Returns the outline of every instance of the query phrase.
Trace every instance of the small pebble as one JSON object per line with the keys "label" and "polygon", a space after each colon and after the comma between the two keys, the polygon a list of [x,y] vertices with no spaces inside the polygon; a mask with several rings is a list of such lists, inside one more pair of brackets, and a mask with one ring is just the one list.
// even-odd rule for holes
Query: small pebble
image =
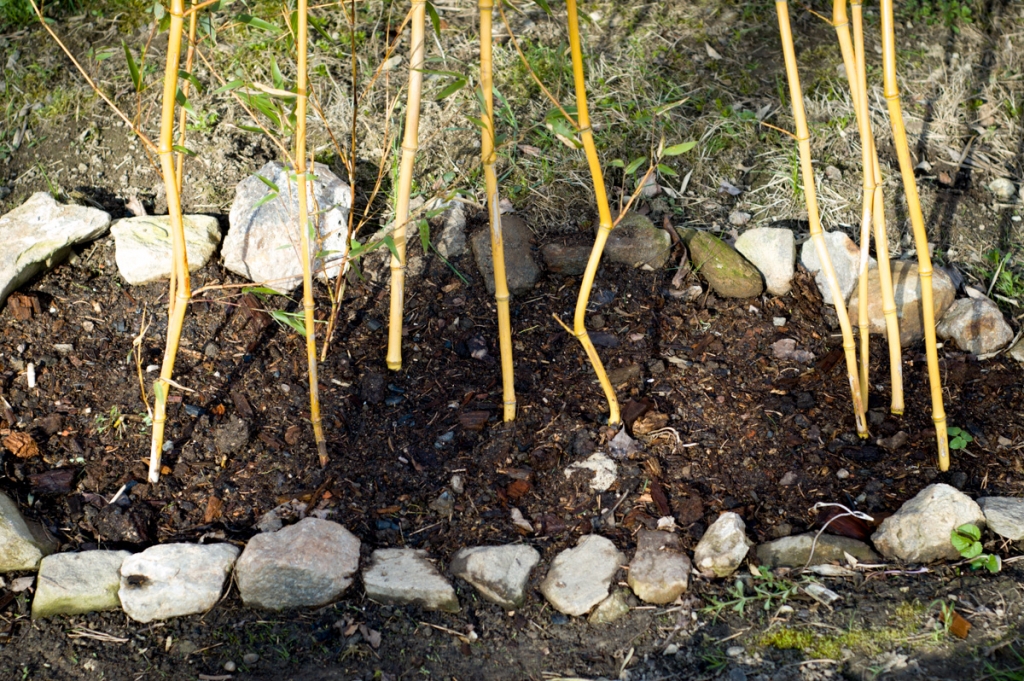
{"label": "small pebble", "polygon": [[210,342],[205,345],[204,352],[205,355],[210,358],[215,358],[219,354],[220,350],[218,346],[214,342]]}
{"label": "small pebble", "polygon": [[850,472],[844,468],[840,468],[836,474],[838,479],[844,480],[850,477]]}
{"label": "small pebble", "polygon": [[728,217],[730,224],[737,227],[746,225],[750,220],[752,216],[748,213],[740,211],[733,211]]}
{"label": "small pebble", "polygon": [[230,660],[223,664],[224,671],[228,672],[232,672],[236,671],[237,667],[236,663]]}
{"label": "small pebble", "polygon": [[773,317],[773,325],[776,327],[782,327],[786,325],[787,321],[786,317]]}
{"label": "small pebble", "polygon": [[89,333],[93,332],[95,326],[93,322],[87,320],[82,323],[82,327],[85,332]]}
{"label": "small pebble", "polygon": [[246,653],[243,657],[243,664],[250,666],[256,664],[259,660],[259,655],[255,653]]}
{"label": "small pebble", "polygon": [[745,650],[743,646],[732,646],[727,648],[726,653],[727,657],[737,657],[743,654]]}
{"label": "small pebble", "polygon": [[456,474],[451,477],[450,484],[453,491],[457,494],[462,494],[464,491],[464,481],[462,475]]}
{"label": "small pebble", "polygon": [[679,650],[679,646],[676,644],[668,644],[663,652],[663,656],[672,656],[677,654]]}

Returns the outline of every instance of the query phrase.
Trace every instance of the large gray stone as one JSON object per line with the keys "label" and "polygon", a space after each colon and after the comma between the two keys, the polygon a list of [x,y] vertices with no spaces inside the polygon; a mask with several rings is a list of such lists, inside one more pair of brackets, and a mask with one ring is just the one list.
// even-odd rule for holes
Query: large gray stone
{"label": "large gray stone", "polygon": [[[298,184],[290,168],[276,160],[264,165],[258,173],[242,180],[236,188],[236,195],[229,214],[229,230],[223,244],[222,255],[225,267],[234,273],[282,292],[290,292],[301,284],[300,234],[298,222]],[[340,261],[347,251],[348,214],[352,201],[351,188],[324,165],[315,162],[311,171],[316,175],[312,189],[307,185],[307,195],[311,222],[315,223],[319,250],[328,253],[326,263],[318,258],[314,264],[314,272],[336,277],[341,267]],[[279,191],[275,199],[266,200],[274,191],[257,177],[262,177],[275,184]],[[317,254],[318,244],[310,243],[310,256]]]}
{"label": "large gray stone", "polygon": [[556,243],[548,243],[542,247],[541,254],[547,268],[552,273],[568,276],[574,276],[582,274],[585,270],[592,250],[592,246],[582,245],[564,245]]}
{"label": "large gray stone", "polygon": [[708,578],[726,577],[732,574],[739,567],[753,543],[746,537],[744,520],[735,512],[726,512],[721,515],[707,530],[695,549],[694,561],[698,570]]}
{"label": "large gray stone", "polygon": [[764,282],[758,269],[739,253],[727,244],[708,232],[692,230],[684,230],[679,233],[689,248],[690,258],[694,271],[706,279],[711,287],[719,296],[734,298],[747,298],[760,296],[764,289]]}
{"label": "large gray stone", "polygon": [[[172,261],[172,248],[169,215],[126,218],[115,221],[110,229],[115,241],[115,258],[120,274],[129,284],[137,285],[169,279]],[[207,263],[220,242],[221,234],[216,218],[203,215],[187,215],[183,217],[186,245],[186,253],[190,273],[200,269]]]}
{"label": "large gray stone", "polygon": [[119,596],[123,609],[133,619],[141,623],[206,612],[211,609],[221,597],[223,587],[239,553],[238,547],[225,543],[203,545],[179,543],[153,546],[140,553],[127,557],[121,565]]}
{"label": "large gray stone", "polygon": [[672,602],[687,590],[691,562],[684,552],[678,536],[669,532],[642,530],[638,532],[636,553],[629,566],[628,583],[637,597],[646,602],[656,604],[664,604]]}
{"label": "large gray stone", "polygon": [[612,580],[626,558],[608,538],[591,534],[580,537],[576,547],[564,550],[556,556],[547,575],[541,585],[541,591],[550,604],[558,611],[571,616],[583,615],[607,598]]}
{"label": "large gray stone", "polygon": [[530,546],[519,544],[514,545],[473,547],[461,549],[454,557],[450,569],[452,574],[465,580],[474,586],[482,597],[507,609],[515,609],[522,605],[528,580],[532,570],[540,560],[540,554]]}
{"label": "large gray stone", "polygon": [[[918,265],[909,261],[891,261],[891,266],[894,300],[899,324],[901,345],[906,345],[924,338],[923,315],[921,303],[921,283],[918,273]],[[881,295],[880,270],[876,267],[869,270],[867,279],[868,289],[868,307],[869,329],[871,334],[886,334],[886,328]],[[934,269],[932,279],[933,303],[935,319],[941,319],[955,299],[955,288],[949,276],[940,269]],[[859,287],[855,287],[849,303],[849,313],[851,321],[855,326],[858,322]]]}
{"label": "large gray stone", "polygon": [[[839,231],[824,232],[826,248],[835,271],[844,304],[856,287],[859,278],[860,258],[860,249],[847,234]],[[813,239],[809,239],[802,244],[800,260],[808,272],[812,274],[826,304],[834,305],[831,289],[825,278]],[[874,261],[869,257],[869,269]]]}
{"label": "large gray stone", "polygon": [[362,577],[367,597],[382,604],[401,605],[413,605],[429,610],[439,610],[449,612],[458,612],[460,607],[454,589],[429,560],[427,551],[411,549],[379,549],[373,552],[370,565],[365,570]]}
{"label": "large gray stone", "polygon": [[959,554],[952,544],[950,538],[952,530],[964,524],[970,523],[980,527],[985,527],[985,516],[977,503],[953,487],[942,483],[930,485],[904,504],[896,513],[885,519],[871,538],[877,550],[888,559],[897,559],[907,563],[927,563],[939,560],[959,558]]}
{"label": "large gray stone", "polygon": [[460,256],[466,251],[467,244],[466,227],[466,218],[464,205],[458,201],[453,201],[448,206],[443,216],[444,220],[441,232],[435,247],[440,255],[445,258],[450,259]]}
{"label": "large gray stone", "polygon": [[1024,337],[1021,337],[1006,353],[1013,359],[1020,363],[1024,363]]}
{"label": "large gray stone", "polygon": [[[521,295],[531,290],[539,278],[541,272],[532,255],[531,242],[533,235],[527,224],[519,216],[509,214],[501,217],[507,285],[511,295]],[[495,294],[494,268],[491,250],[491,233],[489,227],[485,227],[471,234],[470,242],[474,257],[489,294]]]}
{"label": "large gray stone", "polygon": [[250,539],[235,567],[235,577],[241,598],[247,606],[275,610],[324,605],[337,599],[350,585],[359,563],[360,541],[339,523],[316,518],[305,518],[297,523],[277,531],[258,534]]}
{"label": "large gray stone", "polygon": [[960,350],[977,355],[983,355],[1002,349],[1013,339],[1013,331],[1004,319],[1002,313],[994,302],[985,298],[965,298],[954,301],[946,313],[936,326],[936,335],[945,340],[952,340]]}
{"label": "large gray stone", "polygon": [[43,618],[59,614],[71,615],[120,608],[118,593],[120,582],[119,568],[130,553],[126,551],[96,551],[53,554],[42,559],[36,584],[36,590],[32,604],[32,619]]}
{"label": "large gray stone", "polygon": [[35,570],[43,557],[56,551],[57,544],[41,524],[23,517],[14,501],[0,491],[0,573],[21,570]]}
{"label": "large gray stone", "polygon": [[984,497],[978,499],[977,503],[984,513],[988,529],[1012,541],[1019,541],[1024,538],[1024,499],[1009,497]]}
{"label": "large gray stone", "polygon": [[[785,537],[758,546],[756,552],[759,562],[770,567],[803,567],[807,565],[815,565],[833,563],[846,563],[845,554],[848,553],[861,562],[870,563],[880,562],[879,556],[865,543],[851,538],[825,534],[820,534],[815,544],[814,539],[816,532]],[[808,563],[812,544],[814,548],[813,559]]]}
{"label": "large gray stone", "polygon": [[775,295],[786,295],[791,289],[795,271],[796,251],[795,240],[792,229],[765,227],[751,229],[740,235],[735,242],[735,249],[754,265],[761,273],[765,280],[767,291]]}
{"label": "large gray stone", "polygon": [[52,267],[66,257],[73,245],[99,237],[106,232],[110,223],[110,215],[103,211],[76,205],[61,205],[45,192],[37,192],[19,207],[0,218],[0,305],[8,295],[39,272]]}
{"label": "large gray stone", "polygon": [[618,263],[634,267],[644,267],[657,270],[664,267],[670,256],[672,240],[670,233],[656,227],[647,217],[631,211],[627,213],[617,225],[610,232],[602,257],[608,262]]}

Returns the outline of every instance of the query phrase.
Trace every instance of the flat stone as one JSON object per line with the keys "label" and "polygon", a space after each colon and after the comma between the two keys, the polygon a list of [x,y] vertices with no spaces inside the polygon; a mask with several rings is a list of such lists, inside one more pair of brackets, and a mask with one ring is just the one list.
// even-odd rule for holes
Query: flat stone
{"label": "flat stone", "polygon": [[0,217],[0,232],[3,236],[0,246],[0,305],[16,289],[41,271],[52,268],[66,257],[73,245],[95,239],[107,232],[110,222],[110,215],[103,211],[83,206],[58,204],[47,192],[37,192],[19,207]]}
{"label": "flat stone", "polygon": [[276,610],[323,605],[334,601],[351,585],[353,574],[358,570],[360,541],[340,524],[326,520],[308,517],[297,523],[274,532],[257,534],[250,539],[235,567],[235,577],[241,597],[246,606]]}
{"label": "flat stone", "polygon": [[[531,290],[539,279],[541,271],[533,257],[531,243],[533,235],[525,221],[515,215],[508,214],[501,217],[507,285],[512,295],[522,295]],[[473,233],[470,238],[470,243],[477,266],[484,280],[489,294],[495,295],[494,270],[491,248],[491,235],[489,225]]]}
{"label": "flat stone", "polygon": [[582,536],[578,541],[576,547],[564,550],[556,556],[547,575],[541,585],[541,592],[553,607],[561,613],[572,616],[579,616],[587,613],[595,606],[607,598],[612,580],[626,559],[607,538],[592,534]]}
{"label": "flat stone", "polygon": [[40,564],[35,594],[32,603],[32,618],[36,619],[61,614],[71,615],[121,608],[118,593],[120,582],[119,570],[123,562],[131,553],[124,551],[109,551],[98,550],[92,551],[54,554],[43,558]]}
{"label": "flat stone", "polygon": [[[266,163],[256,174],[243,179],[237,186],[235,198],[229,213],[229,229],[223,243],[222,256],[225,268],[241,276],[284,293],[290,292],[302,283],[302,267],[299,250],[300,236],[298,221],[298,183],[290,177],[292,169],[276,160]],[[336,277],[341,267],[339,262],[347,251],[348,212],[352,203],[351,189],[325,165],[314,162],[312,170],[316,178],[307,189],[309,211],[316,228],[322,250],[329,253],[327,265],[317,258],[312,271]],[[265,200],[274,193],[258,176],[275,184],[279,191],[275,199]],[[310,257],[315,253],[316,243],[310,243]]]}
{"label": "flat stone", "polygon": [[952,486],[940,483],[930,485],[904,504],[897,512],[883,521],[879,528],[872,536],[872,541],[879,552],[888,559],[897,559],[907,563],[926,563],[946,559],[956,559],[960,555],[950,541],[951,531],[964,524],[971,523],[982,529],[985,525],[985,516],[977,503]]}
{"label": "flat stone", "polygon": [[976,500],[985,515],[986,523],[989,529],[999,535],[1012,541],[1019,541],[1024,538],[1024,499],[1008,497],[983,497]]}
{"label": "flat stone", "polygon": [[[880,563],[880,558],[866,543],[850,538],[822,533],[814,544],[815,532],[803,534],[784,537],[758,546],[756,552],[759,562],[770,567],[803,567],[807,565],[814,565],[834,563],[846,564],[845,553],[848,553],[862,563]],[[808,564],[812,543],[814,547],[813,560]]]}
{"label": "flat stone", "polygon": [[603,492],[610,488],[617,478],[618,465],[603,452],[596,452],[586,459],[569,465],[564,472],[567,479],[578,471],[590,471],[589,487],[593,490],[599,492]]}
{"label": "flat stone", "polygon": [[623,589],[616,589],[615,591],[596,606],[588,619],[589,623],[594,624],[608,624],[618,620],[625,615],[631,610],[629,590]]}
{"label": "flat stone", "polygon": [[488,546],[465,548],[456,553],[450,567],[452,574],[467,581],[475,587],[482,597],[507,609],[515,609],[521,606],[526,594],[525,590],[532,570],[540,560],[540,554],[532,547],[522,544],[501,546]]}
{"label": "flat stone", "polygon": [[221,597],[223,587],[239,553],[238,547],[224,543],[203,545],[178,543],[153,546],[140,553],[127,557],[121,565],[119,596],[123,609],[133,619],[141,623],[206,612],[211,609]]}
{"label": "flat stone", "polygon": [[[117,220],[109,228],[115,240],[115,259],[122,278],[130,284],[139,285],[169,279],[172,262],[172,247],[169,215],[136,217]],[[203,215],[187,215],[183,217],[189,271],[194,272],[203,267],[209,261],[221,239],[220,229],[216,218]]]}
{"label": "flat stone", "polygon": [[547,268],[552,273],[568,276],[576,276],[581,274],[585,271],[592,250],[592,246],[578,245],[565,245],[553,243],[548,243],[542,247],[541,254]]}
{"label": "flat stone", "polygon": [[1007,352],[1010,357],[1020,363],[1024,363],[1024,337],[1023,337],[1015,343]]}
{"label": "flat stone", "polygon": [[689,249],[691,263],[695,272],[707,280],[710,286],[719,296],[733,298],[747,298],[759,296],[764,290],[764,284],[760,271],[738,252],[727,244],[708,232],[692,230],[682,230],[680,234]]}
{"label": "flat stone", "polygon": [[952,340],[960,350],[977,355],[983,355],[1002,349],[1013,339],[1013,332],[996,304],[986,298],[965,298],[954,301],[946,313],[936,325],[936,334],[944,340]]}
{"label": "flat stone", "polygon": [[57,543],[41,524],[22,516],[16,503],[0,491],[0,573],[23,570],[35,570],[43,557],[56,551]]}
{"label": "flat stone", "polygon": [[656,227],[646,216],[630,211],[622,219],[610,232],[602,257],[605,261],[636,267],[643,267],[656,270],[664,267],[670,257],[672,240],[670,233]]}
{"label": "flat stone", "polygon": [[746,537],[744,523],[741,517],[732,511],[721,514],[707,530],[695,549],[694,561],[698,570],[708,578],[729,576],[739,567],[753,543]]}
{"label": "flat stone", "polygon": [[373,552],[370,565],[364,570],[362,577],[367,597],[380,603],[392,605],[413,605],[428,610],[439,610],[449,612],[458,612],[460,608],[454,589],[440,574],[424,550],[406,549],[379,549]]}
{"label": "flat stone", "polygon": [[[844,304],[856,287],[859,278],[860,258],[860,249],[849,236],[841,231],[824,232],[826,247],[835,271]],[[802,244],[800,260],[804,267],[812,274],[826,304],[834,305],[831,289],[824,276],[813,239],[809,239]],[[869,269],[874,261],[869,257]]]}
{"label": "flat stone", "polygon": [[740,235],[735,242],[735,249],[754,265],[760,272],[764,278],[768,292],[774,295],[784,295],[790,292],[795,271],[796,253],[795,239],[791,229],[764,227],[749,230]]}
{"label": "flat stone", "polygon": [[443,215],[444,222],[441,232],[435,247],[442,257],[450,259],[460,256],[466,252],[467,244],[465,207],[460,201],[451,201]]}
{"label": "flat stone", "polygon": [[678,536],[669,532],[640,529],[638,534],[636,552],[629,566],[628,583],[637,597],[646,602],[656,604],[664,604],[672,602],[687,590],[691,562],[684,552]]}
{"label": "flat stone", "polygon": [[[908,261],[890,261],[896,314],[899,324],[901,345],[905,346],[923,339],[923,309],[921,305],[921,283],[918,273],[918,264]],[[880,270],[876,267],[869,270],[867,280],[869,329],[871,334],[886,334],[886,328],[881,295]],[[934,269],[932,278],[933,303],[936,320],[941,319],[955,299],[955,287],[948,275],[940,269]],[[848,306],[851,323],[858,324],[859,288],[855,288]]]}

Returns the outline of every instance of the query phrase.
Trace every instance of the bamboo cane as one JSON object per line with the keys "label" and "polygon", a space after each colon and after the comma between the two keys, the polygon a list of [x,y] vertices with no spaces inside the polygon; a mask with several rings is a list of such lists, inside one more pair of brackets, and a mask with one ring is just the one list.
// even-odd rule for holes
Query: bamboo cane
{"label": "bamboo cane", "polygon": [[166,347],[159,378],[154,382],[155,404],[153,418],[153,431],[148,480],[154,483],[159,481],[166,414],[166,403],[170,386],[185,313],[191,294],[180,199],[173,159],[173,133],[178,73],[183,25],[183,0],[170,0],[170,22],[162,101],[161,126],[158,151],[165,188],[169,215],[173,257],[172,270],[176,278],[174,310],[169,314]]}
{"label": "bamboo cane", "polygon": [[401,369],[402,361],[401,349],[403,322],[405,270],[406,264],[406,236],[414,161],[418,146],[418,130],[425,51],[425,0],[411,0],[411,29],[409,81],[405,127],[403,139],[393,238],[397,255],[391,254],[391,289],[388,346],[386,359],[388,368],[396,371]]}
{"label": "bamboo cane", "polygon": [[298,0],[296,33],[297,55],[295,160],[296,175],[298,179],[298,223],[300,231],[300,253],[303,275],[303,306],[309,382],[310,413],[320,464],[325,467],[329,461],[322,426],[319,401],[313,290],[311,261],[310,236],[312,229],[308,214],[306,145],[308,16],[307,0]]}
{"label": "bamboo cane", "polygon": [[481,145],[482,165],[484,171],[491,236],[491,244],[498,322],[503,391],[504,421],[514,421],[516,412],[509,298],[505,266],[504,249],[495,164],[496,160],[493,111],[492,58],[492,34],[493,0],[479,0],[480,26],[480,84],[484,105],[482,116]]}
{"label": "bamboo cane", "polygon": [[903,410],[901,347],[889,258],[881,184],[881,174],[871,126],[866,83],[866,69],[863,46],[862,4],[857,0],[853,0],[854,37],[851,42],[845,0],[835,0],[833,8],[833,23],[837,32],[856,116],[862,148],[863,192],[862,235],[862,254],[859,295],[859,323],[861,327],[861,378],[862,400],[866,407],[869,387],[867,367],[869,356],[867,321],[867,247],[871,223],[874,223],[876,253],[878,260],[881,300],[888,342],[892,391],[891,412],[900,415]]}
{"label": "bamboo cane", "polygon": [[776,0],[779,25],[798,144],[803,183],[811,235],[822,269],[831,292],[842,333],[847,369],[854,409],[857,433],[862,437],[868,436],[857,370],[856,350],[846,305],[826,245],[821,227],[816,196],[815,181],[810,151],[809,135],[790,25],[787,0]]}
{"label": "bamboo cane", "polygon": [[597,154],[587,108],[586,91],[576,0],[567,0],[568,25],[578,117],[578,124],[592,179],[599,216],[599,229],[584,274],[574,314],[574,334],[585,350],[601,385],[609,405],[609,425],[617,425],[620,421],[619,405],[612,385],[608,377],[595,347],[589,337],[585,324],[585,316],[590,294],[603,251],[613,225],[601,167]]}
{"label": "bamboo cane", "polygon": [[881,21],[883,56],[884,92],[889,110],[891,127],[898,158],[916,246],[922,294],[921,298],[927,362],[932,403],[932,416],[936,431],[939,468],[942,472],[949,469],[948,435],[943,401],[936,343],[934,305],[932,285],[932,268],[926,231],[904,124],[896,75],[896,60],[893,9],[892,0],[881,0]]}
{"label": "bamboo cane", "polygon": [[889,253],[880,165],[871,124],[867,90],[862,4],[860,0],[851,0],[853,24],[855,61],[861,110],[860,118],[863,124],[868,142],[872,167],[872,177],[869,186],[873,193],[872,205],[874,218],[875,244],[879,273],[880,289],[889,350],[891,389],[890,412],[900,416],[904,410],[904,401],[902,367],[902,351],[899,326],[895,302]]}

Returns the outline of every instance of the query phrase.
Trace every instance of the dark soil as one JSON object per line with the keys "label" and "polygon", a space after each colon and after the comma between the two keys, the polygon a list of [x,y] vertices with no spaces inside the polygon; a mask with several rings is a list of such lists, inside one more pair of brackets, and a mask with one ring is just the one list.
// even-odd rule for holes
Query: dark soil
{"label": "dark soil", "polygon": [[[815,502],[838,502],[883,517],[932,482],[947,482],[972,495],[1024,495],[1024,370],[1005,356],[983,362],[945,346],[940,353],[948,421],[975,437],[944,474],[937,471],[923,346],[912,345],[903,352],[906,414],[888,415],[888,362],[881,339],[872,348],[871,440],[856,438],[835,317],[803,273],[790,296],[737,301],[705,295],[685,304],[669,294],[674,271],[647,272],[606,264],[597,275],[589,327],[603,336],[599,354],[615,378],[627,423],[671,428],[643,441],[646,450],[620,464],[619,481],[600,496],[563,469],[608,441],[605,403],[581,347],[550,318],[571,319],[579,281],[550,274],[512,305],[519,414],[515,423],[502,424],[494,304],[468,255],[452,261],[468,285],[436,257],[407,289],[405,367],[394,374],[385,368],[387,287],[352,278],[329,355],[320,368],[320,391],[330,462],[321,470],[310,430],[303,338],[270,320],[265,310],[294,309],[295,301],[239,295],[238,279],[213,262],[192,278],[198,294],[186,323],[174,379],[190,391],[176,391],[168,414],[166,472],[157,485],[146,484],[149,431],[132,350],[142,328],[141,367],[147,387],[162,356],[166,319],[166,285],[129,287],[117,275],[112,239],[103,238],[20,290],[39,304],[29,319],[16,319],[10,304],[0,312],[0,389],[10,406],[6,429],[31,433],[42,454],[27,460],[2,452],[0,487],[59,536],[63,550],[142,547],[174,541],[246,541],[262,514],[292,500],[307,502],[360,537],[365,557],[378,547],[426,548],[443,569],[458,548],[526,541],[543,554],[532,585],[537,587],[554,555],[588,532],[600,532],[629,554],[635,531],[672,514],[690,551],[718,513],[735,510],[757,542],[813,528]],[[187,679],[219,676],[230,659],[245,679],[539,679],[559,676],[667,678],[982,678],[984,667],[1017,668],[1024,576],[1017,562],[995,577],[949,567],[935,572],[827,580],[844,599],[829,608],[801,595],[791,612],[702,612],[710,598],[728,599],[731,585],[697,580],[683,606],[638,608],[614,625],[595,626],[554,613],[534,588],[522,609],[511,614],[479,600],[467,583],[455,582],[463,610],[454,615],[380,606],[365,599],[357,582],[340,603],[317,610],[276,614],[245,609],[233,590],[208,614],[140,627],[118,612],[30,622],[28,594],[0,589],[0,679]],[[130,187],[155,186],[140,150],[111,119],[86,143],[74,143],[87,125],[49,132],[46,146],[20,151],[4,174],[33,179],[17,186],[18,197],[47,186],[31,169],[65,151],[82,156],[67,161],[67,187],[121,217]],[[273,149],[223,131],[212,168],[198,165],[186,209],[221,214],[234,183],[273,155]],[[822,632],[882,632],[878,637],[844,638],[837,659],[817,660],[761,642],[779,628]],[[965,642],[943,633],[936,602],[953,600],[975,627]],[[786,336],[816,356],[809,366],[774,359],[770,344]],[[449,516],[431,508],[455,474],[465,482]],[[95,169],[124,156],[133,158],[125,178],[95,175]],[[954,203],[961,212],[982,203],[980,190],[959,188]],[[529,535],[511,523],[511,508],[519,508],[537,531]],[[905,430],[908,442],[891,452],[875,442]],[[535,225],[539,241],[565,225]],[[25,367],[34,363],[38,385],[27,389]],[[160,207],[159,194],[143,192],[150,209]],[[616,505],[613,524],[602,521],[602,510]],[[986,548],[1010,556],[1015,547],[995,544]],[[470,354],[481,344],[489,350],[482,360]],[[121,502],[105,504],[124,485]],[[584,231],[567,240],[585,244]]]}

